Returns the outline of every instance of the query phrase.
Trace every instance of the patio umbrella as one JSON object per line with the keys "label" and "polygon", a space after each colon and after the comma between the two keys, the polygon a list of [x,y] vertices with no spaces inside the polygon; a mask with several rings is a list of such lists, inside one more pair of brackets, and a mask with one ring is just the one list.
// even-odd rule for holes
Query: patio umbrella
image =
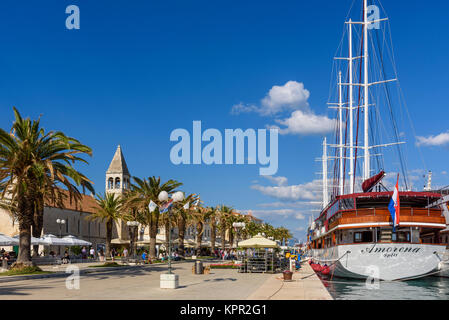
{"label": "patio umbrella", "polygon": [[50,234],[46,234],[41,238],[45,243],[45,245],[58,246],[69,246],[70,244],[68,241],[62,238],[59,238],[54,235]]}
{"label": "patio umbrella", "polygon": [[[45,240],[41,238],[36,238],[31,236],[31,245],[48,245],[48,241]],[[17,242],[18,245],[19,241],[19,235],[17,235],[13,237]]]}
{"label": "patio umbrella", "polygon": [[[148,235],[144,235],[143,238],[139,239],[137,242],[137,244],[143,245],[151,243],[150,242],[150,237]],[[161,244],[165,243],[165,237],[163,236],[157,235],[156,238],[156,244]]]}
{"label": "patio umbrella", "polygon": [[79,239],[72,235],[69,235],[62,238],[62,239],[66,241],[72,246],[88,246],[92,245],[92,243],[81,239]]}
{"label": "patio umbrella", "polygon": [[18,245],[19,243],[18,239],[13,238],[0,233],[0,245],[3,246],[11,246]]}
{"label": "patio umbrella", "polygon": [[259,234],[252,238],[242,241],[238,243],[238,246],[244,248],[274,248],[278,247],[278,244],[274,241],[268,239]]}
{"label": "patio umbrella", "polygon": [[124,240],[117,238],[115,238],[111,240],[111,244],[120,244],[118,245],[124,244],[128,244],[131,242],[128,240]]}

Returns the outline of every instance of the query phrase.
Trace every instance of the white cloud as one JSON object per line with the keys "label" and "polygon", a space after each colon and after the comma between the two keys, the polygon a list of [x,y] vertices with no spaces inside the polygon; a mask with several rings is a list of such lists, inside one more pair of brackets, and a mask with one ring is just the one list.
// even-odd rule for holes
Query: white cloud
{"label": "white cloud", "polygon": [[291,110],[299,108],[308,108],[308,100],[310,96],[310,92],[305,88],[303,83],[301,83],[294,81],[288,81],[285,85],[281,86],[273,86],[270,90],[266,97],[262,101],[262,107],[260,113],[264,115],[272,115],[280,112],[286,110]]}
{"label": "white cloud", "polygon": [[301,220],[305,219],[305,216],[301,213],[297,213],[295,216],[296,219]]}
{"label": "white cloud", "polygon": [[279,133],[284,135],[287,134],[311,135],[314,134],[325,134],[331,132],[335,129],[335,120],[331,119],[326,116],[317,115],[310,111],[309,112],[305,112],[298,110],[293,112],[289,118],[282,120],[276,120],[276,122],[287,127],[285,128],[280,128]]}
{"label": "white cloud", "polygon": [[285,186],[270,186],[252,185],[251,187],[252,189],[260,191],[262,194],[270,196],[278,199],[291,201],[304,200],[321,200],[321,180],[314,180],[314,181],[304,184]]}
{"label": "white cloud", "polygon": [[231,110],[231,114],[236,115],[243,113],[258,112],[259,110],[259,108],[257,106],[253,105],[247,105],[243,103],[239,103],[239,104],[233,106]]}
{"label": "white cloud", "polygon": [[269,176],[261,176],[269,180],[274,184],[275,184],[279,186],[283,186],[287,185],[288,179],[285,177],[277,176],[279,177]]}
{"label": "white cloud", "polygon": [[441,174],[443,175],[447,175],[447,171],[442,171]]}
{"label": "white cloud", "polygon": [[257,106],[253,104],[248,104],[240,103],[233,106],[231,110],[231,114],[249,113],[254,112],[264,116],[271,116],[287,110],[295,110],[299,108],[308,109],[309,107],[308,100],[310,96],[310,92],[305,88],[303,83],[292,81],[288,81],[284,86],[273,86],[261,101],[261,105]]}
{"label": "white cloud", "polygon": [[314,207],[321,206],[321,201],[297,201],[293,202],[278,202],[266,203],[258,204],[259,207],[268,208],[279,208],[283,207],[294,208],[302,208],[311,206]]}
{"label": "white cloud", "polygon": [[239,212],[241,212],[245,214],[248,214],[250,211],[252,215],[257,216],[283,216],[285,217],[290,216],[296,212],[295,210],[291,209],[286,209],[266,210],[261,210],[255,209],[257,210],[239,210]]}
{"label": "white cloud", "polygon": [[427,137],[418,136],[417,139],[417,145],[420,146],[443,146],[449,144],[449,132],[444,132],[446,133],[442,133],[435,136],[431,135]]}
{"label": "white cloud", "polygon": [[246,214],[250,213],[255,216],[258,217],[263,218],[272,217],[270,218],[275,218],[280,216],[284,218],[293,218],[299,220],[303,220],[305,219],[305,215],[293,209],[282,209],[266,210],[253,209],[249,210],[237,210],[240,212],[244,214]]}

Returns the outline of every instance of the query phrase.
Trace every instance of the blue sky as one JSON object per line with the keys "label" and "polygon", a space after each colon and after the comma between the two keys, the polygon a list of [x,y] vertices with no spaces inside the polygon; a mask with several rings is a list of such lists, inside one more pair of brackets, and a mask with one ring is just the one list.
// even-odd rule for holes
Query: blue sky
{"label": "blue sky", "polygon": [[[42,124],[46,129],[61,130],[92,147],[94,154],[89,166],[80,166],[81,170],[93,180],[98,192],[103,192],[105,172],[118,144],[122,146],[131,174],[140,177],[159,176],[163,179],[173,178],[184,182],[184,191],[199,193],[207,205],[227,204],[241,210],[253,210],[254,214],[277,226],[283,225],[291,229],[298,238],[302,239],[311,207],[300,201],[319,201],[316,182],[321,165],[314,160],[321,155],[321,142],[324,132],[289,131],[279,136],[279,169],[275,179],[260,178],[258,165],[229,166],[173,165],[168,157],[173,143],[169,139],[172,130],[182,127],[192,132],[192,121],[201,120],[204,129],[265,128],[274,124],[283,128],[294,111],[304,110],[324,121],[334,117],[334,112],[327,110],[333,58],[342,36],[343,24],[353,0],[295,1],[77,1],[46,0],[39,2],[27,0],[18,2],[4,1],[0,4],[1,38],[0,69],[0,126],[8,130],[13,119],[12,106],[16,106],[24,116],[37,117],[42,114]],[[448,53],[449,5],[448,1],[433,1],[431,6],[421,1],[382,1],[390,19],[396,60],[402,89],[421,147],[416,149],[412,130],[404,131],[409,136],[408,170],[415,172],[417,186],[423,185],[422,170],[433,170],[434,184],[440,186],[449,185],[446,174],[449,139],[448,129],[447,86],[449,79]],[[80,7],[80,30],[65,29],[65,8],[72,3]],[[296,93],[309,92],[307,96],[293,96],[293,101],[282,103],[276,93],[284,94],[287,82]],[[301,194],[280,199],[272,187],[277,185]],[[254,112],[231,114],[232,107],[240,104],[254,107]],[[280,107],[282,112],[272,115],[263,115],[260,110],[265,106]],[[309,190],[316,190],[311,196],[304,193]]]}

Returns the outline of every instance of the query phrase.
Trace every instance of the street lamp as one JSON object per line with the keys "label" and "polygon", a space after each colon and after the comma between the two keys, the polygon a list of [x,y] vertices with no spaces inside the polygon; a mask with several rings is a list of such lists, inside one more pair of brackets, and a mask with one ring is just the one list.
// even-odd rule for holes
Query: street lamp
{"label": "street lamp", "polygon": [[240,230],[245,228],[246,224],[243,222],[235,222],[234,221],[233,226],[237,232],[236,247],[238,247],[238,241],[240,237]]}
{"label": "street lamp", "polygon": [[[168,288],[173,289],[177,288],[179,279],[178,275],[172,273],[172,269],[171,262],[172,259],[171,254],[171,230],[169,230],[168,235],[168,274],[161,274],[160,279],[160,288]],[[170,229],[171,223],[171,205],[168,201],[169,197],[168,193],[165,191],[161,191],[158,196],[158,200],[163,203],[164,206],[168,205],[168,225]],[[172,203],[176,202],[184,201],[184,193],[180,191],[173,193],[172,198]]]}
{"label": "street lamp", "polygon": [[135,259],[136,250],[135,249],[135,245],[136,245],[135,241],[137,230],[139,223],[140,222],[134,221],[127,221],[127,226],[129,227],[130,239],[130,257],[132,254],[133,259]]}
{"label": "street lamp", "polygon": [[[56,221],[56,222],[59,226],[59,237],[62,238],[62,225],[65,225],[66,221],[63,219],[59,219],[59,217]],[[58,254],[61,255],[61,246],[58,246]]]}

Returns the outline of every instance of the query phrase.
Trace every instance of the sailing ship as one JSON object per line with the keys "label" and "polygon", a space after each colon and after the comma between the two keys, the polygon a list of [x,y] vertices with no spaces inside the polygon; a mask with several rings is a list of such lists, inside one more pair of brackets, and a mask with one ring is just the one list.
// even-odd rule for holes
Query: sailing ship
{"label": "sailing ship", "polygon": [[[386,162],[391,166],[394,160],[386,160],[380,150],[394,148],[399,162],[403,165],[403,144],[394,119],[392,127],[395,140],[391,143],[375,144],[375,138],[382,130],[371,123],[379,117],[380,102],[385,104],[392,115],[394,110],[389,86],[397,81],[397,74],[394,67],[394,77],[388,80],[384,64],[386,60],[382,58],[384,42],[375,38],[384,34],[379,31],[389,20],[376,15],[380,11],[378,6],[368,5],[368,0],[361,0],[361,21],[345,21],[345,33],[348,41],[342,41],[346,47],[344,57],[336,57],[346,74],[336,69],[338,101],[329,105],[337,110],[336,143],[328,143],[324,137],[322,162],[323,170],[323,206],[318,218],[310,223],[308,231],[308,246],[315,270],[324,270],[328,275],[360,279],[401,280],[421,277],[437,273],[445,262],[443,258],[447,246],[441,242],[441,233],[447,231],[446,216],[449,216],[443,193],[432,191],[430,174],[426,188],[420,191],[412,191],[407,180],[408,172],[402,168],[401,183],[398,194],[397,217],[400,223],[394,227],[390,204],[394,191],[386,187],[385,178],[387,174],[382,167]],[[328,163],[334,161],[333,179],[331,183],[328,175]],[[381,87],[375,93],[383,93],[387,98],[381,99],[374,97],[374,87]],[[362,138],[363,144],[359,145],[359,129],[363,125]],[[328,156],[328,148],[333,149],[335,156]],[[383,49],[370,49],[380,43]],[[354,54],[354,48],[360,49],[360,54]],[[378,165],[378,171],[372,169],[374,163]],[[357,168],[362,177],[356,177]],[[373,71],[377,67],[379,72]]]}

